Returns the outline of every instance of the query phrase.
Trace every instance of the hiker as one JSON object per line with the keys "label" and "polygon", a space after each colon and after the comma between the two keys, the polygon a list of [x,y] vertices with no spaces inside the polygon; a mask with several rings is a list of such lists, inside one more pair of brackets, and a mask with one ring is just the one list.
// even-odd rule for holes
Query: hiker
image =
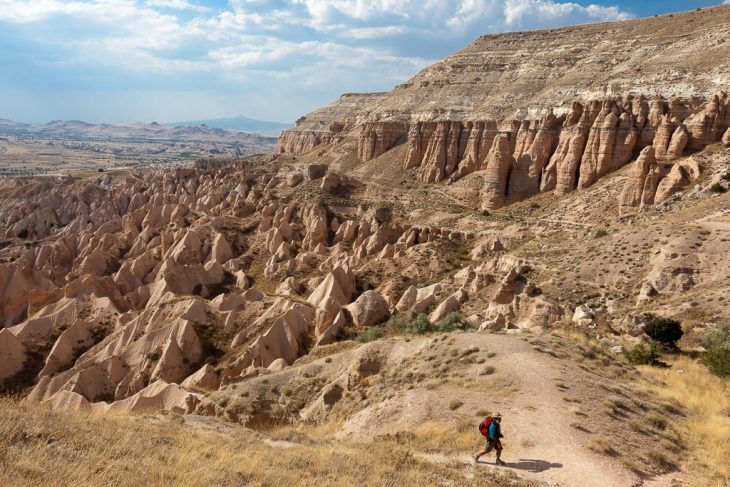
{"label": "hiker", "polygon": [[496,451],[496,465],[506,465],[501,459],[501,453],[503,448],[500,440],[503,436],[501,433],[501,413],[497,413],[492,416],[485,418],[479,426],[480,431],[486,438],[486,448],[475,456],[475,461],[478,462],[481,456],[490,453],[494,448]]}

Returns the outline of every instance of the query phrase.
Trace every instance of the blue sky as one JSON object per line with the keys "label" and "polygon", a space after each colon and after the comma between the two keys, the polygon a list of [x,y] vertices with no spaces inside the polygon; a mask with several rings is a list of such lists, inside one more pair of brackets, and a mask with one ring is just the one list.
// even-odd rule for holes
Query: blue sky
{"label": "blue sky", "polygon": [[79,119],[93,122],[174,121],[243,115],[266,120],[289,122],[346,92],[389,90],[424,67],[466,45],[482,34],[647,16],[720,4],[723,0],[592,0],[255,0],[0,0],[0,117],[29,122],[43,122],[55,119]]}

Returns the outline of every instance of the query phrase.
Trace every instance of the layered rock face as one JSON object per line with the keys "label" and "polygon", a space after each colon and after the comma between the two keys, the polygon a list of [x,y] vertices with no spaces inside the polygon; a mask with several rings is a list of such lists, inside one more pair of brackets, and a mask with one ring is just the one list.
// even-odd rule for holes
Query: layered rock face
{"label": "layered rock face", "polygon": [[334,103],[297,120],[295,127],[282,133],[275,149],[275,154],[291,154],[296,155],[308,152],[319,146],[341,141],[349,131],[358,126],[367,116],[369,106],[375,103],[382,97],[383,93],[371,93],[367,94],[344,94]]}
{"label": "layered rock face", "polygon": [[[586,107],[592,100],[627,95],[653,97],[673,94],[689,96],[699,94],[708,97],[728,88],[730,67],[725,44],[730,16],[730,7],[723,6],[700,11],[615,23],[576,26],[557,29],[483,36],[470,45],[420,72],[388,93],[346,95],[328,106],[311,113],[293,129],[283,133],[278,152],[309,151],[318,140],[322,143],[350,132],[349,137],[356,139],[364,123],[395,122],[407,124],[406,131],[418,122],[509,120],[538,119],[553,106],[559,114],[566,114],[575,100]],[[706,130],[705,119],[692,120],[690,131],[698,142],[706,136],[716,140],[717,136]],[[659,121],[651,119],[651,126],[656,127]],[[639,147],[649,145],[640,139]],[[425,147],[415,149],[422,155]]]}
{"label": "layered rock face", "polygon": [[[667,17],[532,32],[486,36],[462,50],[424,70],[389,93],[343,96],[340,100],[307,116],[301,124],[281,136],[278,152],[300,154],[325,144],[352,149],[356,144],[358,160],[366,163],[402,143],[406,144],[403,169],[423,183],[452,183],[474,172],[489,171],[489,180],[485,182],[483,207],[492,209],[524,199],[542,191],[554,191],[559,195],[591,186],[600,178],[634,160],[641,150],[653,144],[657,161],[670,162],[721,140],[729,125],[727,88],[730,84],[730,63],[723,48],[730,11],[726,6]],[[512,160],[495,172],[487,168],[487,158],[499,133],[508,135]],[[501,174],[507,179],[493,182],[494,174]],[[505,150],[496,151],[506,160]],[[499,192],[493,197],[488,187]],[[558,54],[561,48],[570,55]]]}
{"label": "layered rock face", "polygon": [[696,149],[718,142],[730,124],[730,98],[724,94],[706,100],[677,98],[648,100],[643,98],[594,101],[585,106],[575,101],[567,115],[557,117],[551,109],[541,119],[506,122],[464,122],[452,121],[416,123],[407,131],[407,151],[403,165],[404,169],[418,168],[417,177],[424,182],[454,181],[476,171],[485,171],[482,206],[487,209],[494,209],[529,197],[541,191],[555,190],[558,195],[589,187],[602,177],[632,161],[638,151],[649,145],[655,148],[654,156],[658,161],[670,162],[682,157],[690,147]]}
{"label": "layered rock face", "polygon": [[328,144],[342,139],[337,136],[343,129],[336,126],[332,126],[326,131],[317,132],[313,131],[307,131],[306,133],[298,134],[289,132],[281,135],[277,143],[275,150],[277,154],[300,154],[308,152],[323,144]]}
{"label": "layered rock face", "polygon": [[395,122],[368,122],[363,125],[361,133],[358,140],[358,158],[362,161],[368,161],[381,155],[391,149],[396,143],[400,139],[406,134],[406,128],[404,124]]}
{"label": "layered rock face", "polygon": [[[650,145],[655,148],[654,156],[657,161],[670,162],[679,159],[689,150],[698,150],[707,145],[721,141],[730,126],[730,97],[724,93],[706,99],[701,97],[664,99],[660,97],[649,100],[644,97],[596,100],[585,105],[574,101],[569,111],[559,117],[550,109],[540,119],[504,121],[449,121],[405,123],[395,122],[368,122],[363,125],[357,139],[357,153],[360,161],[366,162],[383,154],[402,141],[407,146],[403,164],[403,170],[415,170],[416,178],[425,183],[454,182],[476,171],[485,171],[482,208],[496,209],[508,204],[523,200],[542,191],[554,191],[559,195],[589,187],[602,177],[632,161],[639,151]],[[310,134],[296,139],[305,144]],[[288,143],[283,135],[280,143]]]}

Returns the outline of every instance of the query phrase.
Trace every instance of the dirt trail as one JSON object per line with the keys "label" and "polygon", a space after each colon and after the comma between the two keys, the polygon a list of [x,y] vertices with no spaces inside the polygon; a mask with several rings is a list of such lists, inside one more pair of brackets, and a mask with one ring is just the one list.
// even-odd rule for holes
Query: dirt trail
{"label": "dirt trail", "polygon": [[[548,355],[536,353],[529,344],[513,336],[497,335],[469,335],[477,339],[475,345],[486,347],[498,353],[494,363],[498,370],[509,370],[509,374],[517,379],[520,389],[519,393],[508,401],[501,401],[497,398],[491,398],[489,405],[503,414],[503,443],[505,448],[502,458],[507,463],[506,467],[495,467],[493,454],[481,458],[479,464],[485,468],[511,468],[520,476],[545,482],[552,486],[611,487],[626,487],[640,484],[640,479],[620,464],[605,456],[598,455],[586,448],[584,435],[580,435],[571,424],[577,419],[561,396],[554,379],[563,377],[568,371]],[[453,457],[456,462],[475,463],[471,456]]]}

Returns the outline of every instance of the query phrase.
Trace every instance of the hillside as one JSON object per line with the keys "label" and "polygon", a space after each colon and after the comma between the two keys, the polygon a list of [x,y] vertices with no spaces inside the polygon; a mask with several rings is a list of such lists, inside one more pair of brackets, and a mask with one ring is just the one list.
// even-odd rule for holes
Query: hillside
{"label": "hillside", "polygon": [[254,153],[258,150],[264,152],[261,148],[270,149],[266,144],[271,144],[271,138],[259,135],[201,125],[184,125],[168,126],[155,123],[136,123],[127,125],[93,124],[81,121],[53,121],[45,124],[33,125],[19,123],[8,120],[0,120],[0,134],[20,136],[107,139],[120,139],[161,141],[220,142],[249,144],[253,149],[248,154]]}
{"label": "hillside", "polygon": [[[2,452],[29,449],[40,468],[31,468],[11,455],[0,456],[8,483],[58,483],[52,472],[100,483],[118,480],[121,467],[146,483],[182,482],[179,471],[195,470],[188,483],[366,484],[607,486],[726,485],[730,479],[729,381],[720,377],[729,341],[730,307],[730,104],[727,57],[719,54],[730,12],[727,6],[653,19],[484,37],[387,94],[345,94],[338,102],[306,116],[280,137],[276,153],[235,159],[202,159],[185,167],[146,167],[62,176],[0,178],[0,388],[24,400],[2,402]],[[504,413],[506,468],[495,468],[492,456],[476,464],[472,457],[483,441],[475,427],[484,414]],[[152,444],[181,467],[154,478],[136,462],[119,464],[116,437],[131,459],[143,457]],[[675,346],[658,347],[645,331],[658,317],[678,320],[683,334]],[[104,469],[93,468],[74,453],[88,448]],[[57,448],[79,465],[77,472],[58,464]]]}

